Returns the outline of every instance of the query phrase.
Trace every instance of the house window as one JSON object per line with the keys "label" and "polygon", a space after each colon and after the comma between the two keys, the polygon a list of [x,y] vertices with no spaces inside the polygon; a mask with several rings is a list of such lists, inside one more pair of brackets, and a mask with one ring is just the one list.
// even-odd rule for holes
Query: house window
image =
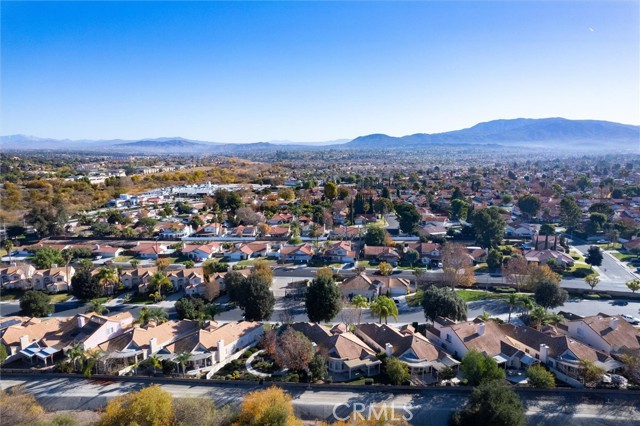
{"label": "house window", "polygon": [[452,335],[448,334],[446,336],[446,341],[449,343],[451,343],[452,339],[451,340],[451,336]]}

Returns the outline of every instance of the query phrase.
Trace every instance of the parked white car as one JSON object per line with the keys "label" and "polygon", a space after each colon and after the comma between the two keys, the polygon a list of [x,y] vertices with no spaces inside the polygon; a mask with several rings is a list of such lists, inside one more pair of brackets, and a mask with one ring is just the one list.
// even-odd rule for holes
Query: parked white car
{"label": "parked white car", "polygon": [[640,319],[632,317],[631,315],[624,314],[620,314],[623,319],[631,324],[636,325],[640,324]]}

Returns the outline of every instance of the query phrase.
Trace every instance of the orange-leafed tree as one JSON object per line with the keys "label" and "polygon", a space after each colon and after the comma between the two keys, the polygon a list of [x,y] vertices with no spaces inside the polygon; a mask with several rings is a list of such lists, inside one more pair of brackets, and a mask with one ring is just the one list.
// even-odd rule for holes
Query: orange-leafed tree
{"label": "orange-leafed tree", "polygon": [[292,398],[281,389],[275,386],[264,390],[252,392],[246,395],[240,409],[237,421],[233,426],[248,426],[261,425],[284,426],[300,426],[302,423],[295,417],[292,402]]}

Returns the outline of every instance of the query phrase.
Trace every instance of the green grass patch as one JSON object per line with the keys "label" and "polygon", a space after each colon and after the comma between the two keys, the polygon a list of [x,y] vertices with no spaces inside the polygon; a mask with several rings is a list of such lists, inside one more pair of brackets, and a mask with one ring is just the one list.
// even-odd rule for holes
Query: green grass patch
{"label": "green grass patch", "polygon": [[498,294],[490,292],[486,292],[481,290],[470,290],[464,289],[462,290],[456,290],[457,295],[463,300],[468,303],[469,302],[491,299],[508,299],[509,296],[506,294]]}
{"label": "green grass patch", "polygon": [[636,254],[622,253],[621,253],[617,251],[612,253],[611,253],[614,257],[621,261],[625,262],[629,262],[634,259],[640,257],[640,256]]}
{"label": "green grass patch", "polygon": [[58,294],[54,294],[50,296],[50,299],[51,303],[59,303],[67,301],[70,297],[70,295],[66,293],[62,293]]}
{"label": "green grass patch", "polygon": [[359,378],[344,382],[340,382],[341,384],[356,385],[364,385],[367,378],[363,376]]}
{"label": "green grass patch", "polygon": [[118,256],[113,259],[114,262],[129,262],[135,257],[133,256]]}
{"label": "green grass patch", "polygon": [[19,300],[22,296],[25,293],[21,290],[13,289],[3,289],[0,293],[0,301],[12,301]]}
{"label": "green grass patch", "polygon": [[148,294],[134,293],[129,299],[127,303],[136,304],[146,305],[153,304],[154,302],[149,296]]}
{"label": "green grass patch", "polygon": [[369,261],[367,260],[361,260],[357,262],[358,265],[367,268],[372,268],[376,267],[375,265],[371,265]]}

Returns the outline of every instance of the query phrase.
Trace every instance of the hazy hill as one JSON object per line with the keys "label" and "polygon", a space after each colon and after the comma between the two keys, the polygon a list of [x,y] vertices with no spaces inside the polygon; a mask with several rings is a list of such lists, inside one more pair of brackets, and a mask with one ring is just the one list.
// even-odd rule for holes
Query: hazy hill
{"label": "hazy hill", "polygon": [[478,124],[470,128],[435,134],[421,133],[399,137],[382,134],[374,134],[358,137],[346,143],[336,144],[334,140],[324,143],[301,143],[280,141],[239,144],[207,142],[174,137],[134,140],[60,140],[21,135],[4,136],[0,138],[1,149],[8,150],[73,150],[111,152],[148,153],[159,154],[164,153],[179,154],[186,153],[199,154],[204,153],[231,154],[255,151],[290,150],[353,149],[412,149],[431,146],[452,144],[463,145],[472,144],[535,147],[551,147],[555,149],[606,150],[640,150],[640,127],[604,121],[588,120],[570,120],[562,118],[528,119],[496,120]]}
{"label": "hazy hill", "polygon": [[555,145],[571,145],[579,142],[583,145],[596,145],[601,147],[611,145],[621,146],[627,148],[640,147],[640,127],[604,121],[588,120],[569,120],[561,118],[549,118],[545,119],[526,119],[496,120],[478,124],[470,128],[449,132],[433,134],[417,134],[400,137],[394,137],[382,134],[375,134],[358,137],[343,146],[353,148],[412,148],[427,145],[464,143],[465,144],[495,144],[528,146]]}

